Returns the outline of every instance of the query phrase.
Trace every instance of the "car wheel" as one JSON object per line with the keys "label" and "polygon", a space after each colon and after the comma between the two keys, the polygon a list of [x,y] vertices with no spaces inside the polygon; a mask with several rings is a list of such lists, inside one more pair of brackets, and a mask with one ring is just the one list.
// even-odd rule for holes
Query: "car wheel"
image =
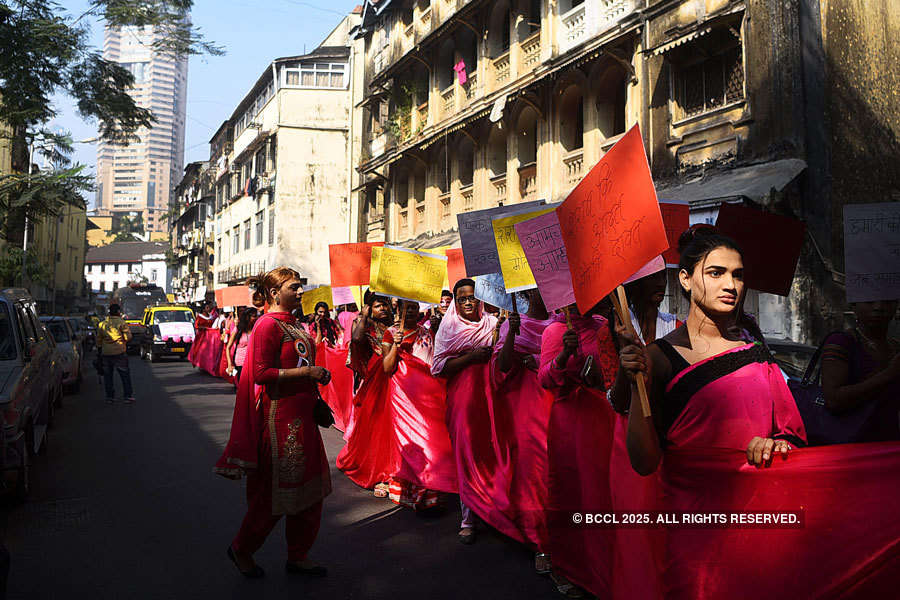
{"label": "car wheel", "polygon": [[145,360],[146,360],[147,356],[146,357],[146,352],[143,346],[141,346],[139,352],[140,359]]}
{"label": "car wheel", "polygon": [[155,353],[153,348],[151,347],[148,351],[148,355],[150,363],[156,363],[158,360],[158,355]]}

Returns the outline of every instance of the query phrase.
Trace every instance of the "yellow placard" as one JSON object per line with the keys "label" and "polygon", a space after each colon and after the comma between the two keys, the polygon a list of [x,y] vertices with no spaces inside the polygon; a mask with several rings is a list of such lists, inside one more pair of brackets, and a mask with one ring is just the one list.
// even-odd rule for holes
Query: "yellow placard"
{"label": "yellow placard", "polygon": [[[407,249],[386,247],[381,250],[377,275],[372,284],[372,289],[377,293],[413,301],[436,304],[440,302],[443,281],[446,277],[447,257]],[[373,252],[373,265],[375,256]]]}
{"label": "yellow placard", "polygon": [[316,305],[320,302],[326,302],[330,310],[333,308],[333,303],[332,290],[330,286],[324,285],[317,288],[304,292],[301,299],[302,308],[304,315],[311,315],[314,311]]}
{"label": "yellow placard", "polygon": [[515,225],[522,222],[555,210],[555,206],[530,212],[494,218],[492,223],[504,284],[508,293],[536,288],[536,283],[515,229]]}
{"label": "yellow placard", "polygon": [[371,251],[372,253],[370,265],[370,271],[369,286],[372,286],[377,278],[383,246],[374,246]]}

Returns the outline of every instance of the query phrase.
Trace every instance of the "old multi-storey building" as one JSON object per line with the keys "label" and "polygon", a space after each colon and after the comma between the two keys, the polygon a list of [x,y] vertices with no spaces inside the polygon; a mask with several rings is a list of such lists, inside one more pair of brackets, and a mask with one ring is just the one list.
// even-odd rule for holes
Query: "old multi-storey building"
{"label": "old multi-storey building", "polygon": [[[739,202],[807,220],[808,238],[791,294],[786,298],[754,293],[748,297],[748,308],[759,315],[766,333],[801,340],[813,339],[843,318],[839,274],[821,247],[840,252],[831,241],[836,209],[822,199],[822,182],[829,179],[821,93],[828,78],[821,42],[837,21],[835,3],[823,3],[824,19],[816,0],[781,3],[774,0],[600,0],[594,1],[368,0],[357,36],[365,45],[366,72],[363,101],[358,104],[363,131],[356,201],[359,212],[357,238],[431,247],[454,241],[458,212],[537,199],[560,201],[629,127],[639,123],[660,197],[690,202],[692,222],[714,222],[721,202]],[[889,23],[889,9],[880,7],[874,22]],[[683,310],[675,293],[670,298],[672,309]]]}
{"label": "old multi-storey building", "polygon": [[241,283],[254,274],[283,264],[296,268],[313,282],[329,282],[328,244],[350,239],[351,152],[358,135],[351,120],[352,96],[361,78],[353,69],[362,69],[362,61],[354,59],[350,31],[361,19],[357,11],[343,19],[316,50],[304,55],[276,59],[264,68],[259,78],[211,140],[210,166],[214,183],[215,287]]}
{"label": "old multi-storey building", "polygon": [[172,291],[180,301],[204,301],[208,291],[214,290],[214,245],[213,226],[214,196],[212,182],[213,174],[210,170],[207,162],[194,162],[186,165],[184,176],[176,188],[171,210],[170,228],[171,246]]}

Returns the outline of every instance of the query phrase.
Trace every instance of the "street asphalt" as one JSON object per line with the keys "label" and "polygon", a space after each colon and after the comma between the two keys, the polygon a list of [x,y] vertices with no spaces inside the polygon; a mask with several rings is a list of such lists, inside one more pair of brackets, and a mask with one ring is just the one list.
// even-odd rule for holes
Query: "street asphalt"
{"label": "street asphalt", "polygon": [[2,504],[0,526],[12,560],[7,593],[9,599],[144,599],[194,598],[425,599],[561,599],[549,579],[535,574],[530,551],[494,531],[482,530],[475,546],[462,546],[456,539],[460,511],[455,496],[441,516],[423,517],[359,488],[333,466],[344,440],[335,428],[323,432],[332,468],[333,494],[326,499],[321,531],[309,557],[329,567],[329,577],[318,580],[286,575],[283,519],[255,558],[267,572],[263,580],[245,580],[224,554],[245,512],[244,485],[214,475],[211,470],[228,437],[234,400],[231,386],[178,360],[151,364],[132,356],[130,365],[138,403],[106,405],[96,372],[86,364],[80,394],[67,396],[50,432],[47,454],[36,457],[32,491],[24,505]]}

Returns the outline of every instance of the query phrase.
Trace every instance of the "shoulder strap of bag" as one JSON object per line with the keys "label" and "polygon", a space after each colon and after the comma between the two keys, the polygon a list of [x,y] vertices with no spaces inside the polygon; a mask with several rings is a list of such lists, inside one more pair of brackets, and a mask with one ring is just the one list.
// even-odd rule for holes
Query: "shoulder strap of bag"
{"label": "shoulder strap of bag", "polygon": [[824,336],[822,341],[811,358],[800,384],[805,387],[814,382],[818,381],[821,373],[821,359],[826,341],[831,335],[846,333],[842,330],[833,330]]}

